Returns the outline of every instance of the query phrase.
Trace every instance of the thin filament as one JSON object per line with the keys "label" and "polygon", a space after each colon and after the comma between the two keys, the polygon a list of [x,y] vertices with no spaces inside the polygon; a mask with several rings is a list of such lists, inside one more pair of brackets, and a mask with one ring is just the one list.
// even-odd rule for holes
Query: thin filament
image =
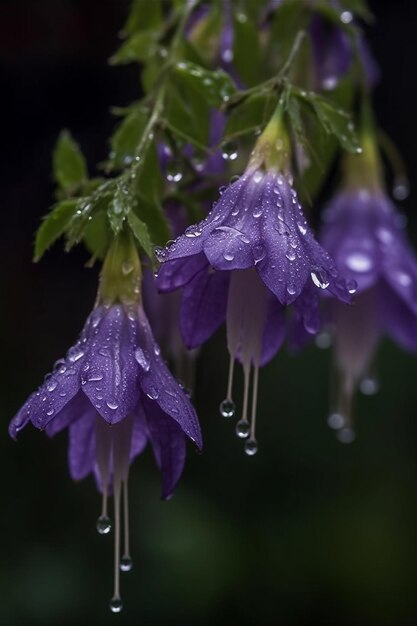
{"label": "thin filament", "polygon": [[120,535],[121,527],[120,529],[121,489],[121,483],[119,477],[115,475],[113,483],[114,497],[114,514],[115,522],[114,545],[114,591],[112,600],[120,600]]}
{"label": "thin filament", "polygon": [[251,369],[250,364],[245,364],[244,369],[244,396],[243,400],[242,421],[248,422],[247,414],[248,404],[249,391],[250,377],[250,373]]}
{"label": "thin filament", "polygon": [[252,400],[251,425],[250,432],[250,439],[255,440],[256,420],[257,402],[258,390],[259,370],[259,366],[255,364],[254,369],[253,385]]}
{"label": "thin filament", "polygon": [[227,394],[226,399],[228,400],[232,400],[233,383],[234,373],[234,368],[235,360],[234,356],[231,356],[230,359],[229,370],[228,379]]}
{"label": "thin filament", "polygon": [[123,556],[130,558],[130,545],[129,522],[129,514],[128,491],[128,479],[124,479],[122,485],[123,483],[123,495],[124,517],[124,549]]}

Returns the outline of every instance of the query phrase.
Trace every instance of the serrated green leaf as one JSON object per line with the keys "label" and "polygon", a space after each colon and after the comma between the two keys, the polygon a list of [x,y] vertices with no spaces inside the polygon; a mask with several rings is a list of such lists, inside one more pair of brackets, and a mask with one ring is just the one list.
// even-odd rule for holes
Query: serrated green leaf
{"label": "serrated green leaf", "polygon": [[277,104],[277,96],[269,92],[269,94],[254,94],[246,99],[233,110],[229,116],[224,133],[223,141],[227,142],[245,134],[252,133],[262,128],[270,118]]}
{"label": "serrated green leaf", "polygon": [[87,179],[87,168],[85,159],[78,145],[74,140],[68,131],[62,131],[59,136],[53,152],[53,171],[54,177],[60,188],[64,191],[70,193]]}
{"label": "serrated green leaf", "polygon": [[231,96],[236,93],[236,88],[230,76],[222,70],[212,71],[206,69],[191,62],[180,62],[175,67],[175,74],[177,82],[180,86],[185,85],[199,93],[206,101],[210,107],[216,108],[220,107],[222,103],[229,100]]}
{"label": "serrated green leaf", "polygon": [[149,258],[154,262],[153,246],[151,240],[148,228],[146,224],[142,220],[138,218],[136,214],[132,212],[129,212],[127,219],[133,234],[137,240],[142,249]]}
{"label": "serrated green leaf", "polygon": [[128,113],[113,135],[110,142],[111,146],[110,163],[113,168],[118,169],[122,169],[131,163],[137,154],[136,151],[149,117],[143,109],[137,107]]}
{"label": "serrated green leaf", "polygon": [[142,31],[134,34],[126,40],[113,56],[110,59],[110,63],[114,65],[131,63],[132,62],[141,62],[146,61],[152,57],[157,51],[157,42],[159,34],[152,30],[150,31]]}
{"label": "serrated green leaf", "polygon": [[83,240],[87,248],[95,258],[103,259],[110,243],[111,238],[108,225],[108,220],[105,212],[102,211],[92,216],[86,225],[83,236]]}
{"label": "serrated green leaf", "polygon": [[75,213],[77,206],[77,200],[73,199],[69,199],[61,202],[53,207],[51,211],[43,220],[36,234],[35,243],[34,260],[39,261],[48,248],[49,249],[54,242],[65,233]]}
{"label": "serrated green leaf", "polygon": [[329,100],[314,93],[293,89],[294,95],[311,107],[326,133],[335,135],[342,147],[348,151],[354,153],[361,152],[360,144],[356,134],[351,115]]}
{"label": "serrated green leaf", "polygon": [[162,11],[161,0],[133,0],[127,21],[123,28],[123,32],[127,35],[131,35],[135,33],[150,29],[157,30],[162,21],[163,15]]}

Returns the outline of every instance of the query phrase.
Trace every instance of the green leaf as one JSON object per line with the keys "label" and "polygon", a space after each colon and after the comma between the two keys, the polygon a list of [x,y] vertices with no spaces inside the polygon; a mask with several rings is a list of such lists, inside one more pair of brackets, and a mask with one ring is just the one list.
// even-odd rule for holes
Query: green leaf
{"label": "green leaf", "polygon": [[111,143],[110,166],[116,169],[122,169],[131,163],[137,155],[136,151],[148,120],[148,116],[144,110],[138,107],[130,111],[126,116],[113,135],[110,142]]}
{"label": "green leaf", "polygon": [[274,93],[260,94],[254,94],[246,99],[233,110],[229,116],[224,133],[223,141],[227,142],[245,134],[252,133],[262,128],[270,118],[277,104],[277,97]]}
{"label": "green leaf", "polygon": [[48,248],[49,249],[54,242],[65,233],[75,213],[78,202],[75,198],[69,200],[65,200],[54,206],[50,213],[44,218],[36,234],[35,242],[34,261],[39,261]]}
{"label": "green leaf", "polygon": [[150,31],[144,31],[136,33],[127,39],[117,51],[110,59],[110,63],[114,65],[131,63],[132,62],[141,62],[146,61],[152,57],[157,51],[157,42],[159,34],[152,30]]}
{"label": "green leaf", "polygon": [[190,89],[185,85],[181,91],[172,83],[167,90],[167,99],[163,117],[163,121],[168,128],[176,135],[187,142],[191,143],[200,149],[206,152],[209,135],[209,118],[210,110],[206,99],[199,93]]}
{"label": "green leaf", "polygon": [[171,238],[171,235],[167,220],[160,204],[150,201],[142,196],[139,196],[137,203],[135,205],[134,211],[135,215],[145,222],[148,228],[150,237],[153,244],[161,245],[165,245],[167,241]]}
{"label": "green leaf", "polygon": [[76,188],[88,178],[87,169],[85,159],[78,145],[71,136],[68,131],[62,131],[59,136],[53,154],[53,171],[55,179],[61,189],[69,193]]}
{"label": "green leaf", "polygon": [[147,225],[142,220],[138,218],[136,214],[131,211],[128,215],[128,223],[133,233],[139,244],[147,256],[154,262],[154,258],[153,247]]}
{"label": "green leaf", "polygon": [[161,0],[133,0],[127,21],[123,28],[123,33],[127,35],[131,35],[135,33],[150,29],[158,30],[163,18]]}
{"label": "green leaf", "polygon": [[107,208],[107,215],[114,234],[117,235],[122,230],[126,217],[130,212],[132,201],[129,192],[129,188],[123,183],[119,182],[117,186],[113,197]]}
{"label": "green leaf", "polygon": [[95,258],[103,259],[110,243],[110,234],[108,224],[108,220],[105,212],[102,211],[92,216],[86,225],[83,236],[83,240],[87,248]]}
{"label": "green leaf", "polygon": [[176,65],[175,70],[176,77],[178,82],[183,85],[187,85],[193,90],[199,93],[206,101],[210,107],[216,108],[220,107],[222,103],[229,100],[231,96],[236,93],[236,88],[230,76],[222,70],[212,71],[206,69],[193,63],[187,62],[181,62]]}
{"label": "green leaf", "polygon": [[147,198],[152,202],[159,203],[160,201],[164,186],[164,181],[162,176],[157,151],[155,143],[152,143],[149,147],[145,155],[142,155],[142,163],[136,181],[136,186],[139,194]]}
{"label": "green leaf", "polygon": [[292,91],[296,97],[307,104],[311,107],[325,132],[336,137],[343,148],[352,153],[356,153],[361,151],[360,143],[357,137],[352,119],[349,113],[339,107],[331,101],[312,92],[306,92],[293,88]]}
{"label": "green leaf", "polygon": [[260,42],[259,33],[253,21],[249,19],[245,13],[237,11],[234,16],[233,25],[234,31],[233,56],[233,65],[239,77],[246,85],[250,86],[259,82],[260,78]]}

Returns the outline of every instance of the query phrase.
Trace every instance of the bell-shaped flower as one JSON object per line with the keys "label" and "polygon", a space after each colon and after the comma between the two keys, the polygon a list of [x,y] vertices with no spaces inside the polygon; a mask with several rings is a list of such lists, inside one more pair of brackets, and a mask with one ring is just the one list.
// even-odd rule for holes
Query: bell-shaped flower
{"label": "bell-shaped flower", "polygon": [[404,227],[405,221],[388,196],[383,186],[378,153],[371,137],[365,137],[363,144],[364,149],[361,155],[348,157],[345,164],[345,182],[343,188],[330,202],[324,213],[324,223],[321,240],[324,246],[334,258],[340,271],[357,283],[358,288],[353,307],[341,307],[335,302],[331,303],[331,321],[334,331],[334,346],[338,390],[329,420],[331,426],[340,430],[338,436],[343,441],[351,441],[354,436],[351,420],[352,398],[358,386],[366,394],[374,393],[378,386],[372,370],[375,352],[382,335],[387,335],[402,348],[417,352],[417,259],[407,239]]}
{"label": "bell-shaped flower", "polygon": [[[114,498],[115,579],[113,596],[110,607],[113,612],[119,612],[122,607],[119,584],[119,570],[128,571],[132,565],[129,548],[128,489],[129,467],[134,458],[142,452],[149,440],[162,475],[162,498],[170,498],[182,472],[185,460],[185,435],[201,449],[201,434],[196,414],[187,396],[171,374],[162,358],[141,304],[141,274],[139,258],[130,236],[122,234],[114,241],[104,262],[97,302],[84,327],[76,344],[68,350],[67,355],[56,363],[53,371],[36,392],[32,394],[11,422],[9,430],[13,439],[30,422],[51,436],[64,429],[69,429],[69,466],[72,479],[79,480],[93,472],[102,495],[102,510],[97,522],[98,533],[107,534],[112,526],[107,511],[107,496],[112,489]],[[121,555],[121,504],[124,499],[124,549]]]}
{"label": "bell-shaped flower", "polygon": [[[325,290],[346,302],[350,300],[355,284],[347,285],[341,277],[328,253],[317,243],[304,215],[288,169],[289,144],[279,110],[258,140],[250,165],[244,174],[224,189],[206,219],[190,227],[167,248],[156,250],[161,264],[157,283],[162,292],[183,288],[180,320],[181,332],[188,347],[200,346],[226,319],[230,357],[229,381],[226,399],[221,405],[221,414],[231,417],[234,413],[232,390],[235,358],[241,360],[244,372],[244,392],[242,417],[237,426],[237,434],[248,439],[245,450],[249,454],[256,452],[255,426],[259,367],[272,358],[282,344],[286,334],[285,307],[291,305],[303,328],[314,334],[319,328],[319,293]],[[249,420],[249,387],[252,368],[253,372],[252,410]]]}

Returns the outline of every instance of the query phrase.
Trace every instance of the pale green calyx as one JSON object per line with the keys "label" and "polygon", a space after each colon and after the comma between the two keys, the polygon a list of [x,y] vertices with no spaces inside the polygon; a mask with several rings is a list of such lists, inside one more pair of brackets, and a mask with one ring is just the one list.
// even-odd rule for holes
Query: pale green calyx
{"label": "pale green calyx", "polygon": [[139,304],[141,301],[141,287],[142,273],[140,260],[135,244],[131,235],[128,231],[122,231],[113,241],[108,251],[104,261],[101,273],[98,295],[98,303],[108,305],[120,303],[127,304]]}

